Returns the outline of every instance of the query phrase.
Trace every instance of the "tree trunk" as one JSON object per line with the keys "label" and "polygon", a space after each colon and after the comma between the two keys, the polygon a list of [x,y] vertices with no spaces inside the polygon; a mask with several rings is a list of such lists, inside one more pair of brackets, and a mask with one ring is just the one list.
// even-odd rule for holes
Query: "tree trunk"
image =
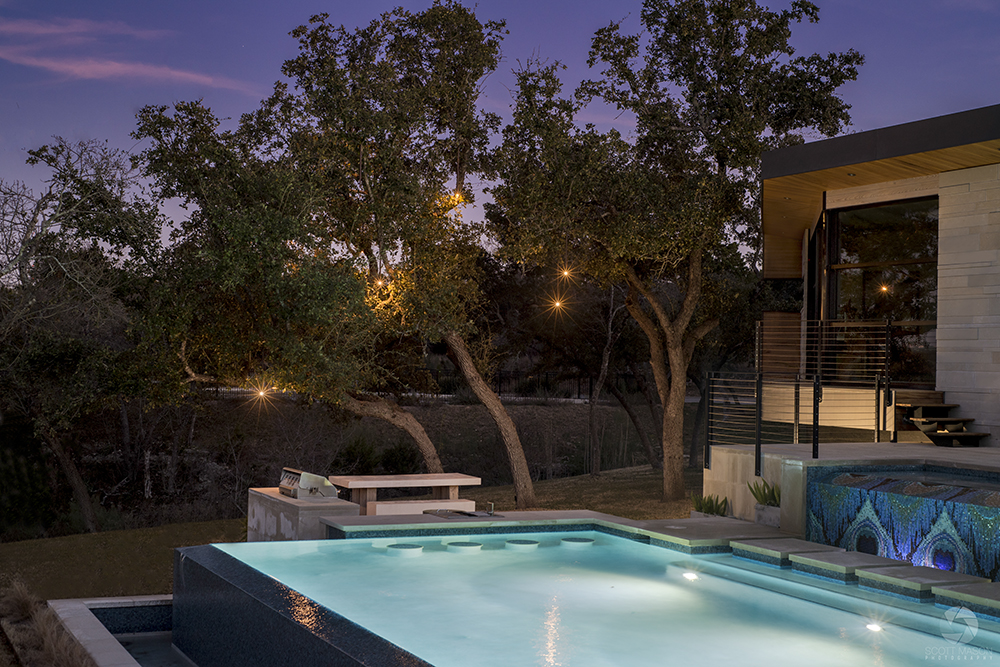
{"label": "tree trunk", "polygon": [[652,417],[653,423],[656,430],[655,435],[658,442],[662,442],[662,433],[663,409],[662,404],[647,381],[644,373],[641,373],[635,363],[630,363],[629,366],[637,383],[645,396],[648,408]]}
{"label": "tree trunk", "polygon": [[593,386],[590,398],[589,413],[590,455],[590,475],[600,475],[602,450],[600,437],[598,432],[596,410],[600,393],[607,376],[612,342],[609,329],[609,340],[603,351],[601,366],[598,377]]}
{"label": "tree trunk", "polygon": [[639,420],[637,415],[625,397],[614,383],[609,383],[609,392],[616,398],[627,414],[635,427],[639,438],[646,454],[647,459],[653,470],[662,470],[662,464],[648,435]]}
{"label": "tree trunk", "polygon": [[93,533],[98,532],[97,520],[93,504],[84,481],[72,457],[64,447],[58,435],[51,428],[45,427],[41,429],[43,438],[55,455],[69,483],[73,496],[80,508],[84,525],[87,531]]}
{"label": "tree trunk", "polygon": [[[672,318],[666,307],[629,265],[624,267],[630,290],[626,305],[630,313],[648,338],[650,345],[650,361],[663,409],[663,501],[682,500],[686,495],[683,474],[683,429],[687,371],[697,342],[718,325],[718,320],[709,320],[689,329],[700,296],[702,276],[702,257],[700,249],[695,249],[688,258],[688,281],[686,295],[680,308]],[[644,312],[637,296],[642,296],[653,311],[653,318]]]}
{"label": "tree trunk", "polygon": [[377,418],[388,422],[409,434],[415,442],[424,460],[428,473],[439,473],[444,472],[440,459],[432,442],[423,427],[413,415],[395,404],[378,397],[365,396],[365,400],[360,400],[348,395],[342,403],[342,407],[359,416]]}
{"label": "tree trunk", "polygon": [[450,331],[444,334],[444,338],[455,361],[469,386],[486,408],[499,429],[506,451],[514,484],[516,508],[523,509],[534,507],[536,502],[530,474],[522,446],[514,424],[498,397],[489,387],[477,370],[463,339],[457,332]]}

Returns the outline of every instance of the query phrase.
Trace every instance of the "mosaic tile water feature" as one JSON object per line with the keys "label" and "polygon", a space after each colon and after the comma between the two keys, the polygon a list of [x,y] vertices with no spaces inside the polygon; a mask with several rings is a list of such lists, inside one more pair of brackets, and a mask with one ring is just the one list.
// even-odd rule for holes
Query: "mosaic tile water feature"
{"label": "mosaic tile water feature", "polygon": [[808,472],[807,493],[807,540],[941,569],[985,577],[998,582],[1000,571],[1000,475],[932,466],[887,466],[883,467],[814,467]]}

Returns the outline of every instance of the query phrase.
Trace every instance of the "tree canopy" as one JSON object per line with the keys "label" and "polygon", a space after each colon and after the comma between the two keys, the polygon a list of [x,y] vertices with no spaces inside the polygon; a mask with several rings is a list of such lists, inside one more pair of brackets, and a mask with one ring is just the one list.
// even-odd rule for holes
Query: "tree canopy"
{"label": "tree canopy", "polygon": [[[673,500],[684,495],[682,430],[686,375],[697,343],[717,325],[717,316],[702,306],[705,253],[716,244],[739,239],[752,248],[758,247],[757,167],[763,149],[802,141],[801,131],[809,129],[828,135],[838,133],[849,119],[847,106],[835,93],[840,84],[855,78],[863,58],[852,50],[839,55],[796,57],[789,41],[792,23],[819,18],[814,4],[795,0],[787,11],[773,12],[750,0],[646,0],[641,16],[646,35],[624,35],[616,22],[596,32],[589,64],[601,68],[602,79],[583,82],[573,98],[562,97],[557,65],[531,64],[520,72],[512,122],[494,156],[499,184],[492,189],[497,203],[490,216],[506,253],[525,262],[570,262],[603,280],[628,284],[627,308],[649,340],[651,362],[664,412],[664,498]],[[575,121],[582,105],[597,97],[635,116],[636,128],[630,141],[614,130],[604,133]]]}

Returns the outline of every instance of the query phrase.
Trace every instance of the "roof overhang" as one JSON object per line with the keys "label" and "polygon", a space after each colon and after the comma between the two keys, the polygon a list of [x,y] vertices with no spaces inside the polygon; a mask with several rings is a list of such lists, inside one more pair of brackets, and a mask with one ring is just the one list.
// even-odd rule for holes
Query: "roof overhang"
{"label": "roof overhang", "polygon": [[1000,104],[978,109],[771,151],[762,155],[762,230],[764,237],[763,278],[797,278],[801,276],[801,245],[804,231],[814,226],[823,210],[824,192],[828,191],[925,176],[1000,162]]}

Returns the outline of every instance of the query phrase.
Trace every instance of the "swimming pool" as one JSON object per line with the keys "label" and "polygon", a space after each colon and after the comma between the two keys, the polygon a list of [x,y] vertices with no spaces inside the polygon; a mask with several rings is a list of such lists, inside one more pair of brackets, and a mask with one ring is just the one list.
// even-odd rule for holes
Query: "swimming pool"
{"label": "swimming pool", "polygon": [[[308,631],[290,643],[322,655],[323,647],[308,648],[307,634],[320,635],[345,655],[318,664],[430,664],[436,667],[510,665],[727,665],[912,665],[962,653],[962,660],[993,658],[991,651],[943,637],[941,620],[862,599],[834,601],[835,594],[787,579],[779,580],[782,593],[762,587],[766,576],[725,566],[720,556],[691,556],[597,531],[487,534],[218,545],[181,550],[175,575],[174,642],[202,667],[221,659],[209,654],[197,655],[199,628],[228,624],[225,634],[245,634],[220,654],[232,659],[235,651],[248,650],[259,656],[269,632],[284,634],[289,625]],[[244,612],[259,602],[272,612]],[[206,571],[222,569],[225,576],[206,578]],[[876,622],[882,631],[866,628]]]}

